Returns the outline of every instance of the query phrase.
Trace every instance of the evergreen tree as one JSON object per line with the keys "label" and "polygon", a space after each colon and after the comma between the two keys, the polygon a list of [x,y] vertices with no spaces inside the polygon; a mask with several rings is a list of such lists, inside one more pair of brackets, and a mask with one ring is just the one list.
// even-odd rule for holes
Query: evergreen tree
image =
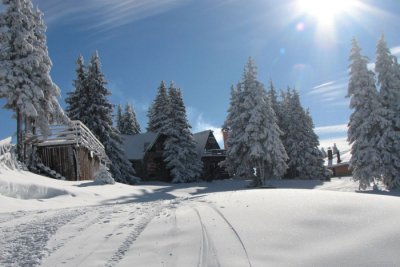
{"label": "evergreen tree", "polygon": [[318,148],[319,144],[318,137],[313,130],[314,126],[311,117],[307,111],[305,111],[301,105],[298,92],[295,90],[292,92],[289,91],[286,97],[289,97],[288,102],[288,107],[287,112],[289,121],[287,131],[285,137],[285,146],[288,157],[289,155],[288,166],[288,170],[287,177],[292,178],[310,179],[317,178],[326,178],[328,174],[327,170],[324,166],[323,156],[321,152]]}
{"label": "evergreen tree", "polygon": [[276,111],[278,119],[278,124],[282,132],[282,134],[281,139],[284,145],[286,152],[288,151],[287,136],[289,126],[291,122],[290,112],[290,100],[292,96],[291,91],[292,90],[288,87],[286,91],[281,90],[280,95],[281,93],[281,100],[278,104],[277,107],[277,111]]}
{"label": "evergreen tree", "polygon": [[118,104],[117,109],[116,126],[120,133],[123,134],[123,117],[122,108],[121,104]]}
{"label": "evergreen tree", "polygon": [[276,115],[278,119],[278,124],[279,122],[279,114],[278,114],[280,109],[278,99],[277,93],[275,89],[275,87],[272,81],[271,79],[268,91],[268,95],[270,99],[272,106],[273,109],[276,114]]}
{"label": "evergreen tree", "polygon": [[148,122],[147,131],[152,132],[162,132],[168,118],[167,114],[167,110],[169,105],[169,101],[166,87],[164,81],[161,81],[160,85],[158,89],[157,95],[150,108],[149,109],[147,116],[148,114]]}
{"label": "evergreen tree", "polygon": [[67,103],[66,112],[68,116],[71,120],[79,120],[83,117],[90,102],[90,99],[88,98],[87,75],[87,70],[84,64],[84,59],[82,55],[80,55],[77,60],[76,67],[76,78],[73,82],[74,90],[67,93],[67,97],[64,101]]}
{"label": "evergreen tree", "polygon": [[141,132],[140,126],[137,120],[135,111],[134,110],[132,106],[128,104],[126,104],[125,108],[125,112],[122,117],[122,126],[120,131],[122,134],[129,135],[133,135],[137,134]]}
{"label": "evergreen tree", "polygon": [[324,159],[325,158],[327,157],[327,153],[323,147],[320,149],[320,150]]}
{"label": "evergreen tree", "polygon": [[385,118],[388,123],[381,135],[382,140],[380,141],[379,146],[382,164],[381,172],[382,171],[384,185],[385,184],[389,189],[396,187],[400,187],[400,91],[399,68],[389,50],[382,34],[382,36],[377,45],[377,58],[375,68],[375,70],[378,75],[378,83],[380,87],[380,96],[382,105],[385,111]]}
{"label": "evergreen tree", "polygon": [[380,135],[386,127],[385,124],[384,112],[379,101],[378,93],[375,84],[374,73],[367,69],[368,59],[361,55],[361,49],[355,39],[352,40],[352,47],[350,55],[350,76],[347,96],[351,98],[350,107],[354,110],[350,117],[348,132],[348,140],[351,146],[351,152],[352,156],[350,162],[353,174],[353,179],[359,182],[359,187],[363,189],[368,187],[378,179],[380,179],[381,171],[381,163],[379,147]]}
{"label": "evergreen tree", "polygon": [[[231,94],[231,104],[228,113],[226,124],[230,128],[228,143],[227,158],[224,163],[230,171],[239,176],[253,177],[255,186],[262,184],[266,178],[274,177],[279,179],[285,172],[287,167],[285,162],[287,157],[284,147],[280,139],[281,132],[277,124],[277,118],[272,106],[271,100],[267,95],[262,84],[256,79],[256,68],[251,58],[250,58],[245,68],[243,78],[236,90],[232,87]],[[253,169],[257,169],[257,176],[253,176]]]}
{"label": "evergreen tree", "polygon": [[50,75],[50,73],[52,66],[52,62],[49,56],[48,52],[46,32],[47,28],[43,20],[43,13],[37,8],[33,11],[34,25],[35,25],[34,30],[35,41],[34,43],[39,60],[38,64],[34,64],[31,75],[34,82],[37,86],[43,90],[45,101],[41,101],[42,108],[40,109],[42,112],[34,122],[34,127],[38,126],[41,129],[46,129],[49,123],[66,123],[69,121],[59,103],[57,98],[61,96],[61,90],[53,81]]}
{"label": "evergreen tree", "polygon": [[22,147],[23,133],[22,128],[24,122],[26,130],[33,131],[34,128],[39,127],[42,134],[48,135],[48,124],[55,119],[66,119],[64,116],[57,99],[60,93],[59,89],[53,82],[50,76],[51,62],[48,55],[45,33],[46,28],[42,20],[40,11],[34,11],[30,0],[3,0],[1,4],[5,5],[5,10],[0,16],[1,29],[0,34],[0,98],[5,98],[6,102],[5,107],[14,111],[17,121],[17,152],[20,160],[24,159]]}
{"label": "evergreen tree", "polygon": [[129,161],[124,157],[124,153],[121,148],[122,140],[119,131],[113,127],[112,117],[113,111],[113,106],[107,98],[111,93],[106,87],[107,83],[101,70],[101,65],[98,53],[96,52],[92,57],[89,65],[87,77],[84,90],[89,101],[84,111],[78,119],[82,121],[94,134],[104,146],[107,155],[111,161],[110,171],[116,181],[126,183],[135,183],[134,171]]}
{"label": "evergreen tree", "polygon": [[172,182],[176,183],[196,181],[201,174],[202,170],[202,165],[201,156],[196,149],[196,145],[190,130],[191,128],[187,120],[185,108],[180,90],[174,87],[173,82],[168,90],[169,102],[170,104],[167,110],[168,118],[165,129],[163,132],[167,137],[165,144],[164,157],[167,167],[170,171],[173,178]]}
{"label": "evergreen tree", "polygon": [[[231,91],[230,106],[229,106],[227,118],[224,124],[223,128],[228,131],[228,141],[227,139],[228,148],[226,154],[226,158],[221,164],[228,172],[231,176],[244,177],[251,175],[253,173],[246,172],[246,168],[243,163],[244,163],[244,159],[239,156],[243,156],[240,152],[244,142],[242,141],[246,123],[243,120],[241,116],[242,110],[242,93],[241,88],[239,83],[236,87],[232,86]],[[247,172],[249,169],[247,167]]]}

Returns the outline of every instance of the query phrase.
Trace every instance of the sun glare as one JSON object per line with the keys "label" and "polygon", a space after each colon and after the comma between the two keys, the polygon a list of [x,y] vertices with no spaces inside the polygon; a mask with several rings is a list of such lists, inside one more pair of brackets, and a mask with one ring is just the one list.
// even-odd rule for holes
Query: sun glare
{"label": "sun glare", "polygon": [[352,9],[355,7],[357,0],[298,0],[298,5],[301,13],[304,13],[317,18],[318,22],[323,25],[328,25],[333,24],[336,18],[346,13],[351,13]]}

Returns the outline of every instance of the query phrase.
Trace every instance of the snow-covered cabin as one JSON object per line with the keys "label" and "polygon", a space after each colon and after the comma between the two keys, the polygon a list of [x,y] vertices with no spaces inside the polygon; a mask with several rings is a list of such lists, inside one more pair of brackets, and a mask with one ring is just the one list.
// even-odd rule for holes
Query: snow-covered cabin
{"label": "snow-covered cabin", "polygon": [[349,162],[351,158],[351,154],[350,150],[351,149],[346,147],[343,151],[340,152],[340,162],[338,161],[336,153],[332,155],[332,163],[330,166],[329,161],[327,156],[325,159],[325,166],[332,171],[334,177],[352,176],[352,172],[350,168],[350,164]]}
{"label": "snow-covered cabin", "polygon": [[[126,156],[132,163],[137,175],[144,181],[154,180],[167,182],[171,182],[171,176],[164,162],[163,154],[164,150],[164,143],[167,137],[165,135],[157,133],[148,132],[146,133],[131,135],[123,135],[124,142],[123,146]],[[203,162],[203,170],[202,179],[209,180],[227,178],[228,174],[217,164],[226,158],[226,154],[225,150],[221,149],[212,131],[208,130],[203,132],[195,133],[193,136],[196,143],[196,147],[199,153]]]}
{"label": "snow-covered cabin", "polygon": [[72,121],[67,125],[50,126],[50,136],[35,135],[29,138],[25,141],[26,145],[33,147],[35,158],[30,161],[34,163],[33,167],[39,172],[58,179],[64,179],[73,181],[80,180],[92,180],[96,171],[98,170],[101,164],[106,164],[109,160],[105,152],[104,146],[101,143],[83,123],[79,121]]}

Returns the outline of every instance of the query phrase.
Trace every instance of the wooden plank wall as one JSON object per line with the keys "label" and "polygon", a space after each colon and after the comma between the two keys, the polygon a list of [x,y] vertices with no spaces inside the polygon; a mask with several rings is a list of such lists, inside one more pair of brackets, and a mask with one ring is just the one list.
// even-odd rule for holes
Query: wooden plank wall
{"label": "wooden plank wall", "polygon": [[81,146],[79,149],[80,170],[80,180],[92,180],[94,177],[94,173],[99,169],[100,165],[99,159],[98,161],[96,157],[91,158],[90,153],[91,152]]}
{"label": "wooden plank wall", "polygon": [[[96,157],[91,158],[90,151],[82,147],[76,148],[72,145],[68,146],[55,146],[39,147],[38,152],[43,164],[53,170],[59,173],[65,177],[69,180],[73,181],[80,180],[92,180],[94,177],[94,173],[98,170],[100,166],[100,160]],[[78,178],[75,158],[74,153],[74,149],[76,149],[76,155],[78,156],[79,164],[79,180]]]}
{"label": "wooden plank wall", "polygon": [[73,151],[72,152],[73,146],[54,146],[52,147],[39,147],[38,152],[40,157],[43,164],[53,170],[59,173],[65,177],[69,180],[76,180],[76,174],[74,160],[72,155]]}

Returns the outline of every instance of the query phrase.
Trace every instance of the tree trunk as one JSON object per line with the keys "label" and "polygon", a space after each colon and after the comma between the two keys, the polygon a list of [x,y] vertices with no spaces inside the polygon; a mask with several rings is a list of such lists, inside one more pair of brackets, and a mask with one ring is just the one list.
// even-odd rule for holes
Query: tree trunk
{"label": "tree trunk", "polygon": [[22,115],[19,108],[18,107],[16,113],[17,117],[17,156],[19,161],[22,162],[23,162],[24,158],[23,153],[23,142],[22,121]]}

